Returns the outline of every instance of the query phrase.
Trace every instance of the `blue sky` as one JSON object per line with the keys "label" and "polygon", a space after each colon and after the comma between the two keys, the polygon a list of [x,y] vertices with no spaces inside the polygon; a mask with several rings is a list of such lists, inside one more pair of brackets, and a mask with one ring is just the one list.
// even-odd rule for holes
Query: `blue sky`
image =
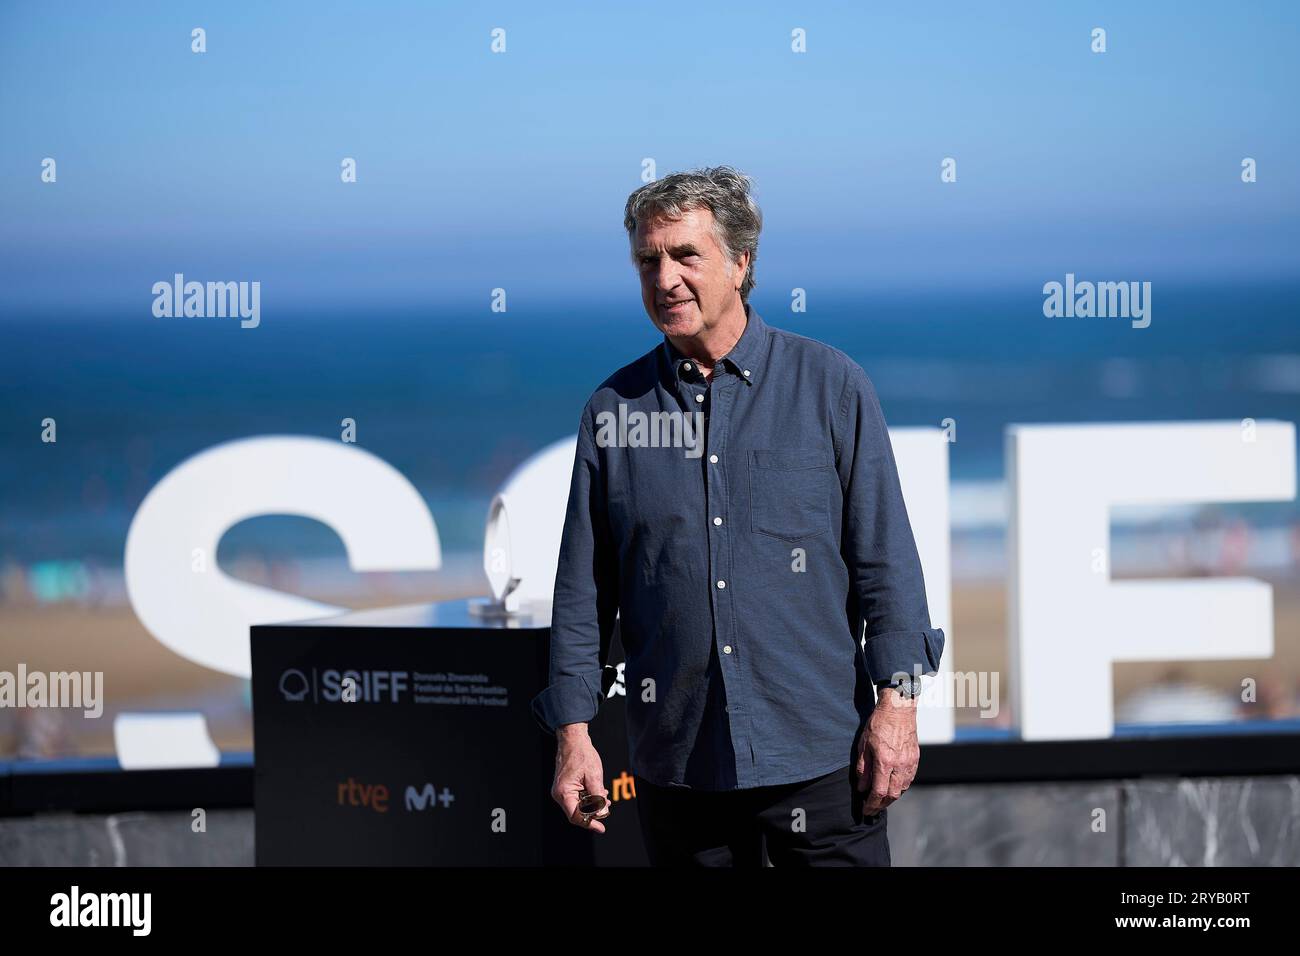
{"label": "blue sky", "polygon": [[[784,297],[796,285],[826,295],[889,287],[954,289],[1048,281],[1070,271],[1113,278],[1293,279],[1300,275],[1300,109],[1300,3],[733,4],[335,4],[309,3],[187,4],[4,4],[0,23],[0,319],[24,319],[62,310],[149,309],[151,283],[183,271],[188,278],[261,280],[264,308],[484,305],[496,285],[522,303],[636,301],[620,215],[648,156],[660,172],[727,162],[753,174],[766,218],[756,294]],[[1242,157],[1258,160],[1259,182],[1239,182]],[[358,183],[340,183],[341,158],[357,159]],[[958,183],[940,183],[939,162],[957,158]],[[809,52],[790,53],[790,31],[806,28]],[[58,160],[58,183],[39,181],[44,156]],[[208,53],[190,52],[190,30],[206,28]],[[1106,28],[1108,52],[1090,52],[1090,30]],[[489,52],[492,28],[506,29],[507,53]]]}

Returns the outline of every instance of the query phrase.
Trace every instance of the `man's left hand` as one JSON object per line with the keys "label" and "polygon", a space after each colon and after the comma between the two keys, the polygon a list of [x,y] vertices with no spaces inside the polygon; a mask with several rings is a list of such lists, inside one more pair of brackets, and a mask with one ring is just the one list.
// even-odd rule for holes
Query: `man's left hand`
{"label": "man's left hand", "polygon": [[859,740],[856,770],[858,775],[857,788],[859,792],[869,791],[863,803],[863,814],[873,815],[896,801],[911,784],[919,764],[920,751],[916,721],[916,700],[902,697],[894,687],[880,690],[876,706]]}

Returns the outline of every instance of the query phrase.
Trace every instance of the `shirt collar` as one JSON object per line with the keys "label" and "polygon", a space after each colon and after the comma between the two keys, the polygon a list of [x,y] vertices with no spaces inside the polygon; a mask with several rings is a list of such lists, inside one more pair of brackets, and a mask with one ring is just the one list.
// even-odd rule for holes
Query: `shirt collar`
{"label": "shirt collar", "polygon": [[[751,385],[761,371],[759,367],[766,343],[767,325],[747,301],[744,305],[747,318],[745,329],[734,347],[720,361],[729,364],[738,375]],[[670,373],[675,372],[679,379],[684,373],[683,365],[687,363],[694,365],[694,361],[680,352],[665,333],[660,351]]]}

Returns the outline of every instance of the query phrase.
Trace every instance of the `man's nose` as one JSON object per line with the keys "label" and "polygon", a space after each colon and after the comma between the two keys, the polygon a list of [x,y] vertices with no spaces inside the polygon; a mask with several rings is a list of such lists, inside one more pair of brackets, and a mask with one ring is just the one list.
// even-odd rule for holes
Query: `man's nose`
{"label": "man's nose", "polygon": [[676,287],[679,283],[676,265],[670,258],[661,259],[655,273],[655,283],[658,290],[669,291]]}

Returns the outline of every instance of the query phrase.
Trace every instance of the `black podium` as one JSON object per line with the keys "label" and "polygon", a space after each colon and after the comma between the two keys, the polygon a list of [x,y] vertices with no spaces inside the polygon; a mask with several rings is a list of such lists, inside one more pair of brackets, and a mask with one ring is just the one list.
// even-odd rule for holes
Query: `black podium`
{"label": "black podium", "polygon": [[605,834],[589,833],[569,824],[548,794],[554,773],[555,741],[540,730],[530,712],[530,700],[546,685],[550,618],[485,619],[471,613],[467,600],[357,612],[309,621],[251,627],[256,862],[260,865],[440,865],[463,866],[542,865],[644,866],[647,862],[636,815],[635,784],[628,768],[620,645],[616,637],[606,671],[605,696],[591,728],[613,802]]}

